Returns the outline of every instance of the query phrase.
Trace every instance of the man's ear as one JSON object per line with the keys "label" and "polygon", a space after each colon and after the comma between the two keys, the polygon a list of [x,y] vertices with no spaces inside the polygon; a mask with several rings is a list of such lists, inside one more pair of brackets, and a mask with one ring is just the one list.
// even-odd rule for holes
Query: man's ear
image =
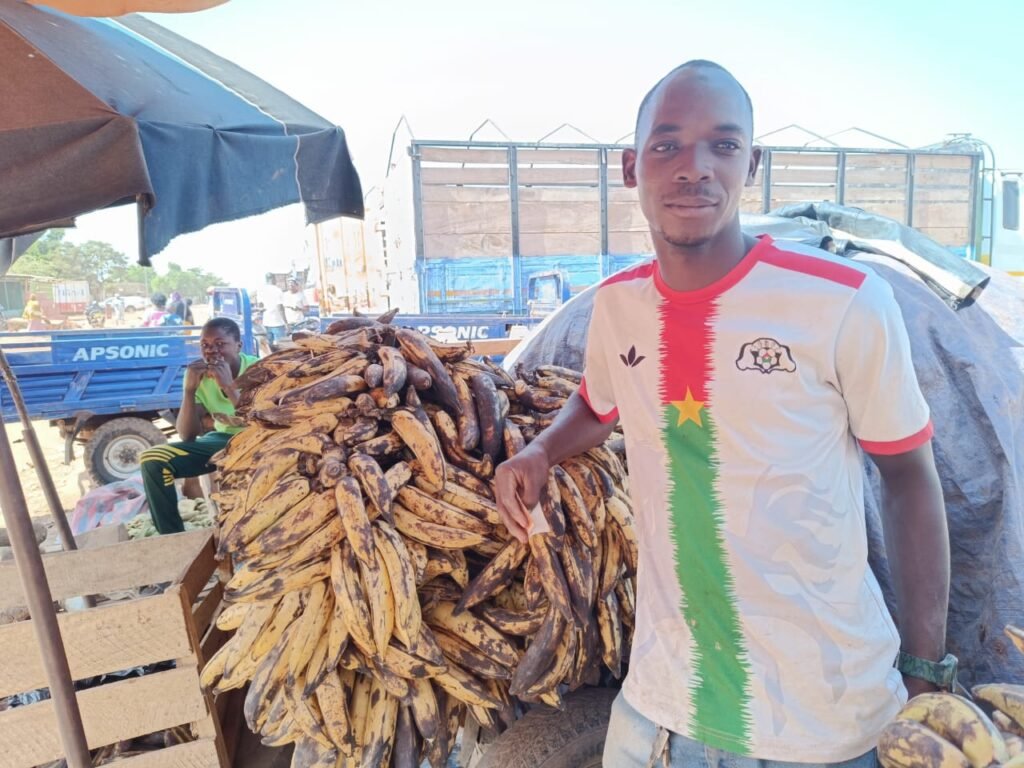
{"label": "man's ear", "polygon": [[622,163],[623,181],[625,188],[637,188],[636,166],[637,154],[635,149],[630,148],[623,150]]}
{"label": "man's ear", "polygon": [[762,148],[757,146],[752,147],[750,165],[748,171],[748,175],[745,186],[753,186],[758,168],[762,158]]}

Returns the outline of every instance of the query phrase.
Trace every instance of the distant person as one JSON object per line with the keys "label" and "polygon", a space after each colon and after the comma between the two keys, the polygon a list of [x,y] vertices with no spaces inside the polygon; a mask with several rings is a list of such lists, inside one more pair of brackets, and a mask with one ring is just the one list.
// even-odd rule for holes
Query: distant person
{"label": "distant person", "polygon": [[822,238],[819,246],[821,250],[834,254],[837,253],[837,246],[834,239],[830,236],[826,236]]}
{"label": "distant person", "polygon": [[[240,393],[233,381],[258,358],[243,353],[238,324],[227,318],[213,318],[203,326],[200,341],[201,358],[190,363],[186,369],[181,407],[176,420],[176,428],[181,441],[152,447],[142,453],[140,459],[145,493],[154,525],[161,534],[181,532],[185,527],[177,508],[178,500],[174,483],[176,479],[196,477],[215,471],[209,461],[242,427],[232,426],[215,417],[233,417]],[[213,418],[213,429],[202,434],[202,422],[208,416]]]}
{"label": "distant person", "polygon": [[274,275],[268,272],[265,276],[265,285],[259,289],[259,300],[264,307],[263,324],[267,334],[267,338],[271,345],[278,341],[286,339],[288,335],[284,305],[284,293],[274,282]]}
{"label": "distant person", "polygon": [[28,330],[46,330],[48,327],[48,323],[39,300],[37,294],[31,293],[21,316],[28,321]]}
{"label": "distant person", "polygon": [[181,295],[178,291],[174,291],[170,296],[167,307],[168,314],[176,315],[184,323],[187,313],[187,306]]}
{"label": "distant person", "polygon": [[185,311],[184,320],[185,324],[191,326],[195,324],[193,313],[192,311],[193,299],[189,298],[185,300]]}
{"label": "distant person", "polygon": [[114,316],[115,322],[119,325],[124,323],[125,317],[125,302],[123,297],[119,292],[115,297],[112,303],[112,307],[114,311]]}
{"label": "distant person", "polygon": [[300,287],[298,281],[294,278],[289,278],[288,283],[288,292],[283,295],[283,303],[286,321],[289,326],[301,322],[305,317],[308,310],[308,305],[304,293]]}
{"label": "distant person", "polygon": [[154,327],[163,325],[164,318],[168,315],[167,308],[167,299],[164,293],[154,293],[151,298],[151,302],[152,308],[144,319],[141,325],[144,327]]}

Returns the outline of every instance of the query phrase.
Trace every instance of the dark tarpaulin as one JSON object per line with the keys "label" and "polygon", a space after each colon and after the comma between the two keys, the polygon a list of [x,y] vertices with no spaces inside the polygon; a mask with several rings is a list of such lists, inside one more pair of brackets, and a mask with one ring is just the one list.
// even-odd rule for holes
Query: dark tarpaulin
{"label": "dark tarpaulin", "polygon": [[291,203],[303,202],[310,224],[342,215],[363,216],[362,190],[348,151],[343,131],[250,73],[146,19],[134,15],[113,19],[78,18],[15,0],[0,0],[0,145],[0,237],[44,228],[47,224],[112,205],[140,200],[148,211],[141,225],[140,262],[163,249],[175,236],[217,223],[260,213]]}

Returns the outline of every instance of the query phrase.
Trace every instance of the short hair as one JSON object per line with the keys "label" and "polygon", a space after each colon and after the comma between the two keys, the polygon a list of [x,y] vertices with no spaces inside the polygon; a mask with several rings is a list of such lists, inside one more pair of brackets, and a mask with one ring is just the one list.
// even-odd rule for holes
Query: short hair
{"label": "short hair", "polygon": [[225,317],[215,317],[207,321],[203,326],[202,331],[213,330],[219,330],[229,335],[237,342],[241,342],[241,333],[238,324],[232,319]]}
{"label": "short hair", "polygon": [[167,301],[167,297],[162,293],[156,293],[151,296],[151,301],[156,307],[161,308],[166,306]]}
{"label": "short hair", "polygon": [[747,91],[732,74],[723,66],[713,61],[701,59],[696,59],[685,62],[676,67],[660,79],[647,93],[642,100],[637,112],[635,128],[635,137],[639,134],[641,118],[653,99],[655,94],[664,83],[685,69],[697,68],[706,69],[712,69],[723,73],[733,80],[742,92],[750,114],[751,130],[753,126],[753,108],[752,101]]}

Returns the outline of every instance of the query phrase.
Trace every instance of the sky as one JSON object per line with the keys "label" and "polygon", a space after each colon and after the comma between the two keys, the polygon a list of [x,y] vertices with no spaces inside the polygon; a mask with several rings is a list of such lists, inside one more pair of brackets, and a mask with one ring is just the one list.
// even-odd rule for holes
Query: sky
{"label": "sky", "polygon": [[[536,141],[565,122],[603,143],[619,140],[631,132],[637,106],[648,88],[675,65],[692,58],[710,58],[729,68],[752,95],[757,135],[796,123],[824,135],[855,125],[912,147],[934,143],[953,132],[969,132],[990,142],[1000,168],[1024,169],[1024,85],[1019,56],[1024,4],[1009,0],[858,0],[694,2],[690,0],[520,0],[510,3],[457,0],[233,0],[222,6],[196,14],[150,15],[151,19],[239,64],[344,128],[365,191],[383,184],[393,132],[404,115],[416,139],[465,139],[488,118],[514,141]],[[253,275],[286,270],[305,259],[309,246],[301,208],[295,206],[180,237],[153,259],[159,272],[168,261],[210,269],[235,284],[253,285]],[[72,240],[104,239],[133,258],[137,249],[133,207],[83,216]],[[565,129],[557,136],[571,142],[587,139]],[[401,131],[397,151],[404,151],[409,135]],[[477,138],[500,138],[486,131]]]}

